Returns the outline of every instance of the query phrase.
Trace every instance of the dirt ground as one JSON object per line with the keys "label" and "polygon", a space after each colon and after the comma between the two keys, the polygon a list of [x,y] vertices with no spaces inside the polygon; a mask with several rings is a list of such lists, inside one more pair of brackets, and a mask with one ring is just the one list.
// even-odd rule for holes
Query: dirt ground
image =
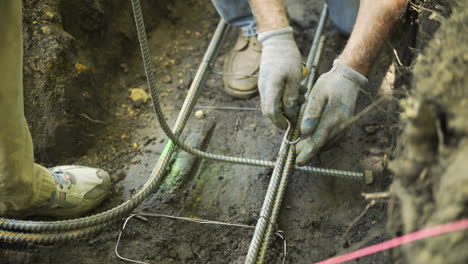
{"label": "dirt ground", "polygon": [[[415,57],[406,47],[414,44],[414,31],[409,19],[403,22],[390,42],[386,44],[369,78],[369,88],[358,97],[357,113],[372,105],[371,109],[348,128],[340,140],[323,151],[308,165],[356,171],[373,170],[377,181],[371,185],[344,179],[296,172],[291,176],[281,211],[278,228],[283,231],[287,245],[286,263],[310,263],[382,241],[391,237],[386,233],[387,207],[386,199],[371,205],[360,194],[387,191],[393,178],[387,166],[394,154],[400,132],[398,99],[407,95],[411,80],[408,67]],[[129,97],[131,88],[147,89],[139,51],[133,30],[133,21],[127,12],[121,11],[117,22],[113,22],[119,33],[104,34],[99,49],[87,49],[84,35],[90,37],[97,15],[88,17],[78,29],[64,24],[68,34],[77,34],[83,43],[74,44],[75,54],[90,62],[87,69],[71,64],[71,69],[81,90],[78,103],[68,110],[66,123],[76,120],[83,128],[76,132],[77,124],[63,132],[70,141],[61,141],[62,146],[38,140],[36,151],[40,160],[48,165],[65,164],[79,164],[103,168],[111,173],[114,184],[114,195],[94,212],[110,208],[129,198],[145,183],[167,141],[155,118],[150,103],[135,103]],[[257,220],[272,170],[200,160],[196,160],[191,167],[179,170],[176,162],[187,159],[186,154],[178,153],[166,180],[159,190],[139,206],[136,211],[254,225]],[[173,124],[218,20],[217,14],[209,1],[178,1],[170,4],[160,2],[147,5],[149,10],[154,10],[155,19],[148,10],[144,17],[148,21],[150,43],[155,65],[160,99],[169,124]],[[150,263],[243,263],[253,232],[242,228],[200,224],[159,217],[149,217],[148,221],[130,220],[118,250],[123,257]],[[183,134],[188,141],[210,152],[261,159],[274,160],[283,134],[261,115],[261,111],[207,109],[203,106],[232,106],[244,108],[260,108],[259,96],[249,100],[234,99],[222,92],[222,75],[212,73],[208,79],[197,105],[206,114],[204,119],[191,118]],[[66,242],[59,245],[0,245],[7,263],[54,263],[66,261],[70,263],[123,263],[114,252],[122,221],[87,240]],[[323,1],[288,1],[290,16],[302,54],[307,55]],[[320,68],[320,73],[327,72],[347,40],[328,22],[325,31],[327,42]],[[238,34],[231,29],[212,71],[221,73],[223,59]],[[282,263],[283,241],[275,236],[267,263]],[[380,253],[359,260],[359,263],[393,263],[390,253]],[[91,60],[93,52],[121,47],[110,55],[111,61],[105,61],[105,54]],[[69,152],[63,155],[46,155],[46,151]],[[103,20],[101,25],[108,25],[109,21]],[[112,36],[121,42],[112,42]]]}

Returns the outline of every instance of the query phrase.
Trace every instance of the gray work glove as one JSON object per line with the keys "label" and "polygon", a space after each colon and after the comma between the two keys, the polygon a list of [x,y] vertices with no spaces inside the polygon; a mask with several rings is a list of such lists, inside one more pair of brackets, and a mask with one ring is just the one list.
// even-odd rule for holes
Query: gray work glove
{"label": "gray work glove", "polygon": [[295,162],[299,165],[303,165],[316,155],[319,150],[324,146],[327,140],[332,138],[337,135],[339,126],[354,114],[357,97],[359,90],[365,87],[368,82],[367,78],[337,59],[334,62],[334,66],[329,72],[322,75],[317,81],[309,95],[301,125],[301,136],[302,140],[297,144],[296,149],[297,157]]}
{"label": "gray work glove", "polygon": [[263,47],[261,58],[260,71],[258,84],[261,100],[262,112],[278,127],[285,130],[287,126],[286,118],[293,123],[297,120],[297,115],[299,91],[299,86],[301,79],[301,64],[302,60],[301,55],[296,45],[293,35],[293,28],[287,27],[261,33],[257,36]]}

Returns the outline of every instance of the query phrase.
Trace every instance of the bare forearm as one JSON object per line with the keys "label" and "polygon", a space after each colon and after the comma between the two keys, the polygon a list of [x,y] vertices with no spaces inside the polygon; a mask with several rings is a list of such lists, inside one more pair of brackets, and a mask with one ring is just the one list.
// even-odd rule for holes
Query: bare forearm
{"label": "bare forearm", "polygon": [[272,30],[289,26],[289,23],[287,18],[285,5],[284,0],[249,0],[252,9],[257,21],[257,25],[259,33]]}
{"label": "bare forearm", "polygon": [[384,42],[388,37],[395,23],[404,11],[407,0],[383,0],[379,1],[371,0],[361,0],[359,12],[355,25],[349,40],[339,59],[352,68],[367,76]]}

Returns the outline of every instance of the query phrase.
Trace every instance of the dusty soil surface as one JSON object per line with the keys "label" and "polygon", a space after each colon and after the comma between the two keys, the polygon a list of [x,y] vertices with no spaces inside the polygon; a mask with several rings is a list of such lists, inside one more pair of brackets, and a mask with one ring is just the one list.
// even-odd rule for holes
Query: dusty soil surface
{"label": "dusty soil surface", "polygon": [[[411,60],[405,49],[399,54],[402,43],[412,38],[401,32],[398,38],[385,47],[371,74],[368,90],[359,96],[357,112],[373,106],[347,129],[341,139],[322,152],[308,165],[357,171],[372,170],[376,176],[376,184],[368,186],[361,182],[296,172],[291,176],[280,215],[278,228],[283,230],[287,245],[286,263],[310,263],[366,246],[389,238],[385,231],[387,203],[379,200],[373,207],[360,194],[386,191],[391,181],[387,165],[394,153],[399,130],[398,119],[398,100],[409,86],[406,67]],[[70,49],[91,59],[95,53],[101,66],[106,65],[101,76],[87,86],[94,92],[81,94],[91,109],[80,103],[65,121],[73,124],[73,130],[80,128],[73,142],[61,142],[61,149],[69,154],[47,156],[44,151],[56,148],[39,140],[35,141],[40,156],[51,165],[69,163],[100,167],[109,171],[114,179],[114,195],[95,211],[102,211],[130,198],[146,181],[166,142],[166,138],[160,129],[149,103],[135,103],[129,97],[131,88],[147,89],[139,51],[134,33],[132,18],[126,12],[114,26],[124,33],[125,46],[102,37],[101,49],[90,49],[83,45]],[[158,191],[135,210],[162,214],[207,219],[249,225],[256,223],[272,170],[198,160],[181,173],[176,166],[178,160],[188,159],[185,154],[178,153],[168,179]],[[151,6],[156,18],[150,18],[153,12],[147,12],[145,19],[151,21],[149,36],[155,64],[162,106],[169,123],[173,124],[194,74],[218,20],[216,13],[209,1],[179,1],[164,6],[164,12],[158,10],[158,4]],[[148,222],[131,219],[122,238],[119,253],[125,257],[150,263],[243,263],[253,231],[242,228],[200,224],[158,217],[150,217]],[[204,119],[191,118],[184,133],[188,141],[210,152],[262,159],[274,160],[284,133],[274,127],[257,111],[203,109],[206,115]],[[21,247],[1,244],[6,262],[56,263],[65,261],[69,263],[122,263],[113,251],[122,224],[118,223],[86,241],[71,241],[58,245]],[[290,1],[289,9],[299,44],[304,57],[310,44],[323,1]],[[238,101],[222,92],[222,76],[211,73],[197,106],[227,106],[259,108],[259,98]],[[327,43],[320,69],[321,73],[328,71],[334,59],[344,46],[346,38],[338,33],[329,22],[326,28]],[[283,241],[275,236],[267,263],[282,263]],[[214,72],[221,72],[223,59],[238,34],[234,29],[229,35],[214,66]],[[91,70],[76,66],[77,59],[64,57],[70,76],[89,74]],[[391,263],[390,255],[383,253],[361,259],[358,263]],[[108,55],[111,61],[106,61],[100,51],[117,49],[123,56]],[[70,25],[69,30],[86,39],[86,34]],[[37,139],[42,137],[39,130],[32,127]],[[400,56],[396,60],[392,46]],[[70,14],[62,13],[64,21]],[[96,9],[107,10],[105,5]],[[101,24],[110,27],[108,21]],[[50,134],[51,139],[58,134]],[[30,120],[36,117],[31,113]]]}

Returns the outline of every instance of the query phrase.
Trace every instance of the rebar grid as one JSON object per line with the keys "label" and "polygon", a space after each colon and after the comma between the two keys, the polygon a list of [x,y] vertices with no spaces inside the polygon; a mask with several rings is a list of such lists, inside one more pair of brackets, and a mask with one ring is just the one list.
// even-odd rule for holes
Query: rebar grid
{"label": "rebar grid", "polygon": [[[218,25],[188,93],[175,124],[174,132],[170,129],[159,106],[157,95],[155,78],[139,0],[131,0],[139,40],[149,87],[151,92],[154,110],[163,129],[169,139],[163,152],[152,172],[148,181],[143,187],[133,198],[110,210],[91,216],[75,219],[60,221],[28,221],[0,218],[0,240],[20,242],[45,243],[84,237],[101,229],[110,223],[129,213],[159,187],[176,146],[198,157],[232,163],[264,167],[274,167],[275,180],[271,187],[273,194],[276,193],[287,155],[294,148],[287,144],[282,144],[276,162],[226,156],[203,152],[186,145],[179,137],[193,109],[201,88],[205,82],[212,63],[218,51],[226,30],[226,23],[221,20]],[[311,167],[295,167],[295,169],[313,173],[358,179],[364,178],[362,173]],[[291,126],[285,134],[285,138],[291,138],[293,134]],[[21,230],[34,233],[24,233],[12,232],[8,230]],[[263,221],[262,229],[264,233],[266,221]],[[264,208],[270,215],[271,209]],[[268,200],[273,201],[273,196]],[[283,139],[283,143],[288,141]]]}
{"label": "rebar grid", "polygon": [[[282,174],[277,176],[274,171],[270,181],[270,186],[273,182],[277,188],[273,190],[268,189],[257,224],[257,227],[253,236],[245,262],[245,264],[264,263],[271,238],[271,234],[276,223],[277,218],[287,184],[287,180],[295,161],[295,144],[288,149],[280,152],[280,156],[284,155],[288,157],[281,170]],[[307,89],[305,96],[307,98],[311,91],[314,82],[324,43],[324,38],[321,37],[327,14],[327,4],[324,4],[318,26],[317,27],[312,46],[309,52],[306,64],[309,73],[306,79],[302,83]],[[292,130],[292,134],[288,136],[287,141],[283,141],[281,147],[291,141],[299,137],[300,133],[300,129],[297,124]],[[300,107],[298,120],[302,120],[305,109],[305,103]]]}
{"label": "rebar grid", "polygon": [[[271,241],[271,235],[274,231],[277,221],[279,213],[284,196],[285,191],[287,187],[289,174],[290,174],[295,160],[295,149],[289,151],[287,159],[285,166],[278,189],[272,211],[271,216],[269,219],[268,226],[262,241],[262,246],[260,250],[257,263],[262,263],[265,261],[268,248]],[[311,72],[310,79],[314,79],[316,74],[316,70],[318,66],[322,53],[325,40],[322,36],[317,47],[313,67],[314,72]],[[306,79],[308,91],[312,88],[313,81],[308,82]],[[324,20],[326,19],[326,8],[324,8],[325,15]],[[298,131],[296,128],[296,134]]]}

